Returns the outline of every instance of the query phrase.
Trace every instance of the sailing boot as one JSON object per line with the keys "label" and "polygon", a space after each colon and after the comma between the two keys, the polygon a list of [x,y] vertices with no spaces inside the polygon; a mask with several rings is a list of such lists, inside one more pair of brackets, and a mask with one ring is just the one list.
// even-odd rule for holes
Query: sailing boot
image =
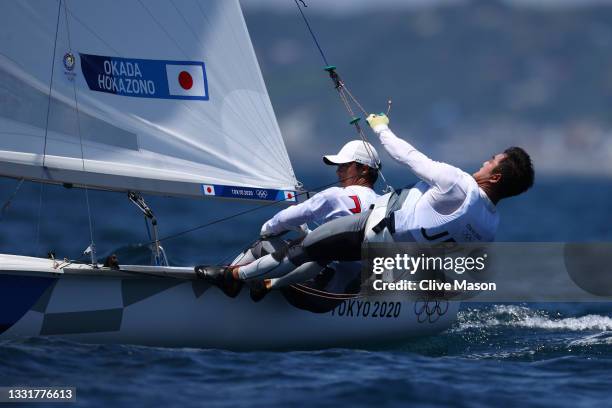
{"label": "sailing boot", "polygon": [[250,289],[250,297],[254,302],[258,302],[262,300],[270,291],[267,287],[264,280],[256,280],[258,281],[253,281],[249,283]]}
{"label": "sailing boot", "polygon": [[195,272],[197,276],[207,282],[220,288],[228,297],[235,298],[240,292],[243,285],[242,281],[235,280],[232,275],[232,268],[210,265],[200,265],[195,267]]}

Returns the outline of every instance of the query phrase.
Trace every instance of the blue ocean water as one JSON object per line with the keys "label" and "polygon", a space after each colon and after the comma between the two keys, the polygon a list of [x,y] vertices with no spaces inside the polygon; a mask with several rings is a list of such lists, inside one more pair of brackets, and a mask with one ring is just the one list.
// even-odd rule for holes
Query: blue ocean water
{"label": "blue ocean water", "polygon": [[[465,304],[453,328],[439,335],[368,350],[351,349],[281,352],[234,352],[215,350],[154,348],[126,345],[86,345],[55,339],[41,338],[0,343],[0,385],[76,386],[78,406],[105,407],[160,406],[305,406],[320,405],[375,406],[460,406],[473,407],[506,406],[609,406],[612,402],[612,305],[607,303],[571,304]],[[498,239],[502,241],[612,241],[612,224],[608,215],[612,192],[610,180],[576,179],[543,179],[524,197],[501,204],[502,218]],[[79,258],[91,238],[83,190],[23,183],[0,223],[0,252],[33,255],[53,250],[59,257]],[[100,256],[117,251],[125,262],[147,261],[147,254],[135,244],[148,241],[141,213],[120,193],[89,192],[95,238]],[[254,238],[262,221],[277,209],[269,208],[163,242],[172,263],[180,265],[208,262],[221,262]],[[162,237],[251,207],[235,203],[224,204],[153,197],[147,199],[159,218]],[[15,180],[0,181],[0,201],[9,197],[17,185]],[[330,174],[311,176],[310,185],[323,184]]]}

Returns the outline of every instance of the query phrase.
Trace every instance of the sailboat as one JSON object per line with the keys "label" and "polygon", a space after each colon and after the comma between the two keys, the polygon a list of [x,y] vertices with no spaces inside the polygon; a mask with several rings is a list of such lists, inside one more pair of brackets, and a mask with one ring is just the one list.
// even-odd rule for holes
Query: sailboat
{"label": "sailboat", "polygon": [[[120,1],[74,0],[3,2],[0,22],[0,176],[43,183],[126,193],[147,214],[143,194],[205,199],[295,203],[298,184],[277,123],[238,0],[124,0]],[[152,246],[155,264],[106,267],[97,262],[94,245],[89,245],[90,262],[0,254],[0,339],[52,336],[93,343],[120,343],[160,346],[235,349],[297,349],[376,344],[438,333],[453,324],[459,304],[417,302],[390,295],[374,297],[338,296],[304,286],[270,293],[262,302],[254,303],[245,290],[233,300],[198,277],[194,267],[169,266],[158,240]]]}

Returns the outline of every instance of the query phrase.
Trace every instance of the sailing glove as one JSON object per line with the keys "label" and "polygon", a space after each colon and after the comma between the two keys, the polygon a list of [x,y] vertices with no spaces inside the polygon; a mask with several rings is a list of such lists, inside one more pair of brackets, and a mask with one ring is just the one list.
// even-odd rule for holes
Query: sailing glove
{"label": "sailing glove", "polygon": [[269,222],[267,222],[263,224],[263,225],[260,232],[260,237],[264,239],[275,235],[270,229],[269,224]]}
{"label": "sailing glove", "polygon": [[370,114],[366,119],[368,123],[373,130],[377,132],[381,130],[383,130],[387,128],[389,123],[389,119],[386,115],[381,113],[382,114]]}

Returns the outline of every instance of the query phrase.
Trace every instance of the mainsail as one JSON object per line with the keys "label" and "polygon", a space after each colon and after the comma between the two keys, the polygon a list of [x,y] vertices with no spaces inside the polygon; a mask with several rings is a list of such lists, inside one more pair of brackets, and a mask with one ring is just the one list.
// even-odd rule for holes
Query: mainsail
{"label": "mainsail", "polygon": [[0,175],[53,183],[63,183],[119,191],[137,191],[156,194],[197,197],[214,196],[251,199],[295,199],[293,192],[297,184],[250,40],[238,0],[126,0],[109,2],[96,0],[21,0],[3,3],[0,20]]}

